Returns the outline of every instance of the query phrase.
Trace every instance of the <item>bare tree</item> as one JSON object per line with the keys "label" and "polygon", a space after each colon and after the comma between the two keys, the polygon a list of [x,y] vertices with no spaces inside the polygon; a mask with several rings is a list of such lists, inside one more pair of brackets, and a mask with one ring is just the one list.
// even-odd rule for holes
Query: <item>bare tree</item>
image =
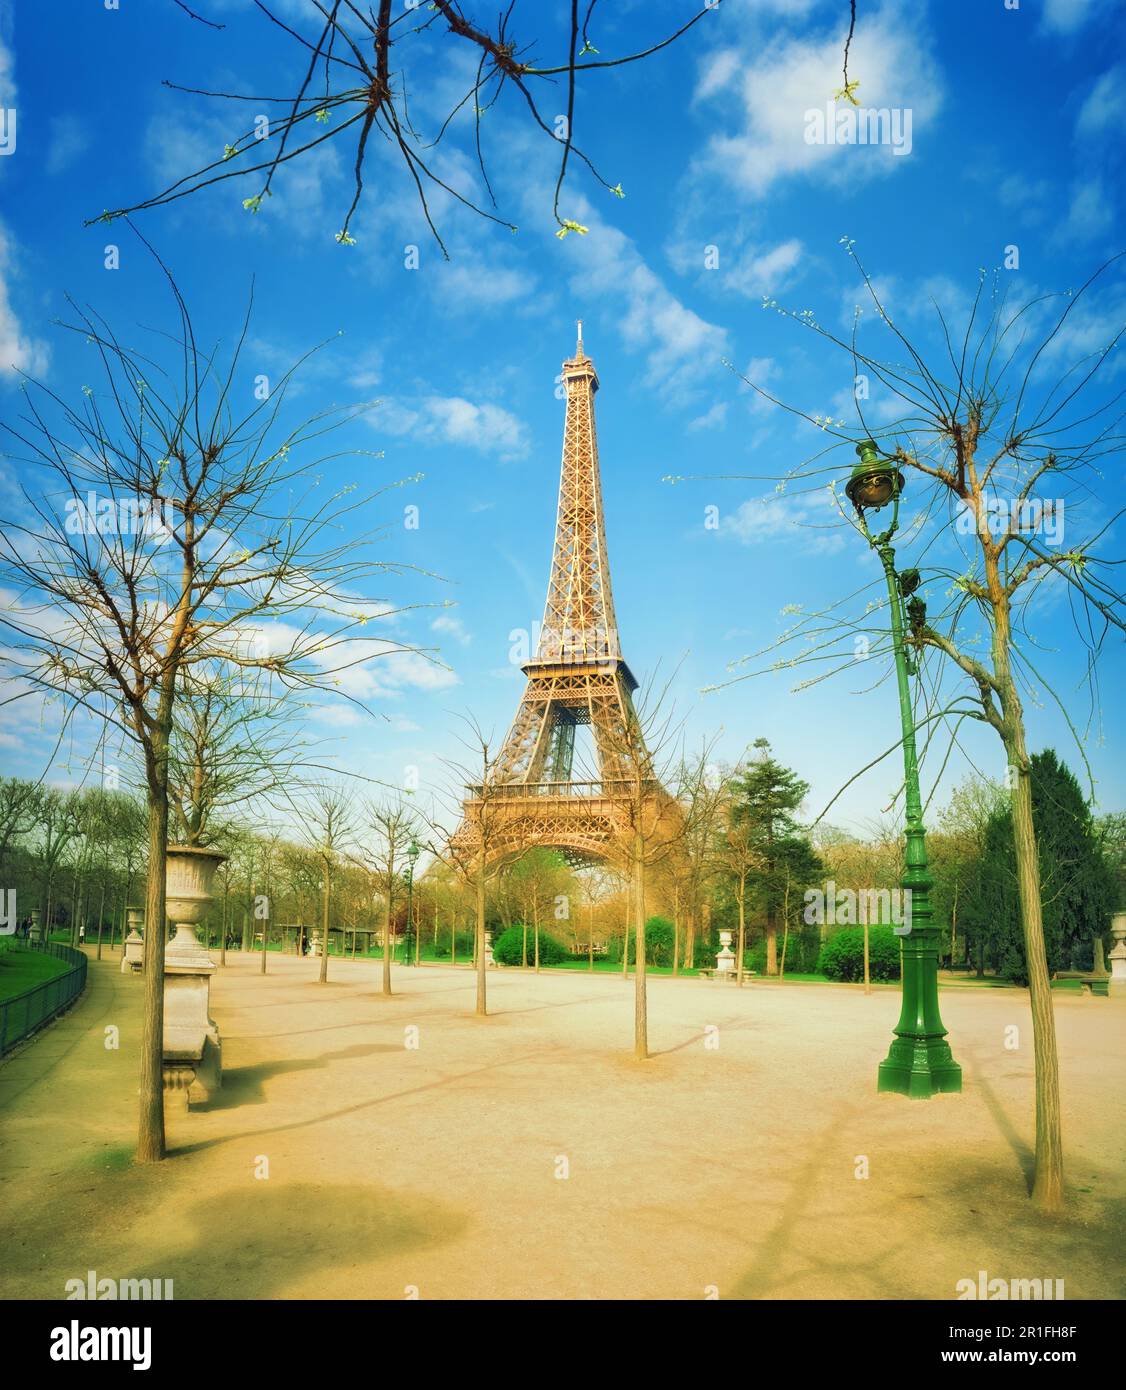
{"label": "bare tree", "polygon": [[382,991],[386,996],[392,994],[391,961],[396,895],[402,882],[402,871],[407,859],[407,850],[416,834],[417,820],[413,808],[400,798],[391,802],[373,802],[368,804],[365,817],[368,836],[358,849],[357,853],[370,872],[374,883],[386,901],[386,916],[383,934],[383,972]]}
{"label": "bare tree", "polygon": [[[842,444],[853,445],[844,421],[822,417],[780,399],[743,378],[750,390],[815,426],[829,445],[777,482],[787,492],[829,486],[842,523],[861,530],[884,564],[876,589],[897,587],[906,609],[898,625],[916,682],[917,724],[937,750],[940,777],[966,718],[992,727],[1004,750],[1013,815],[1014,845],[1033,1023],[1036,1084],[1035,1205],[1055,1211],[1063,1201],[1063,1159],[1055,1027],[1044,937],[1040,872],[1032,817],[1031,770],[1024,707],[1027,698],[1053,700],[1072,729],[1085,763],[1079,722],[1042,675],[1035,622],[1040,603],[1064,599],[1075,619],[1076,666],[1088,689],[1087,727],[1098,715],[1097,670],[1107,639],[1126,632],[1126,598],[1116,583],[1117,559],[1105,553],[1106,536],[1123,511],[1098,512],[1079,536],[1082,515],[1101,494],[1104,469],[1121,453],[1121,390],[1105,371],[1123,327],[1104,327],[1091,297],[1094,287],[1122,269],[1124,252],[1099,267],[1079,288],[1016,303],[983,272],[959,330],[937,304],[929,341],[910,337],[861,264],[850,239],[842,238],[877,323],[861,330],[863,307],[857,306],[852,336],[843,338],[808,311],[793,313],[769,299],[766,304],[845,355],[861,432],[876,443],[863,445],[875,489],[853,489],[847,509],[835,492],[841,464],[827,456]],[[857,597],[799,617],[776,646],[800,640],[802,653],[784,663],[821,665],[815,680],[854,666],[859,638],[868,654],[890,656],[889,598],[881,595],[857,616],[848,607]],[[919,570],[895,571],[892,544],[907,476],[922,485],[918,511],[904,534],[931,554],[933,584],[925,588]],[[873,387],[883,408],[901,412],[891,424],[877,426],[870,401]],[[873,332],[885,337],[891,357],[872,344]],[[942,658],[936,665],[923,662],[928,651]],[[940,758],[942,734],[951,742]]]}
{"label": "bare tree", "polygon": [[[514,0],[497,16],[473,19],[459,0],[434,0],[426,6],[408,5],[396,16],[391,0],[367,7],[350,0],[309,0],[306,14],[288,23],[267,0],[254,0],[263,17],[295,42],[298,63],[285,95],[208,90],[164,81],[172,90],[225,103],[248,103],[256,118],[250,127],[235,134],[215,160],[183,175],[157,195],[89,220],[103,221],[170,203],[227,180],[250,178],[255,191],[242,202],[247,212],[258,213],[282,167],[350,134],[353,189],[335,241],[352,245],[351,226],[362,196],[372,148],[395,151],[443,255],[447,251],[431,215],[429,199],[437,190],[485,219],[516,232],[517,227],[500,214],[486,164],[483,120],[506,94],[544,138],[552,142],[558,163],[552,209],[559,237],[588,230],[562,213],[561,200],[568,170],[580,163],[607,193],[624,198],[620,183],[612,186],[574,139],[578,77],[639,61],[669,46],[721,5],[721,0],[684,4],[684,22],[636,52],[614,55],[599,52],[591,40],[597,0],[570,3],[561,59],[539,64],[530,55],[539,42],[556,42],[550,25],[534,31]],[[408,107],[408,92],[434,93],[440,72],[434,56],[433,38],[444,39],[444,48],[474,54],[478,63],[471,83],[429,139],[422,136]],[[476,195],[466,196],[437,170],[433,149],[458,137],[477,166],[482,184]],[[557,92],[559,78],[564,84],[564,112],[547,114],[541,108],[542,94]],[[520,19],[524,19],[524,36],[516,36]]]}
{"label": "bare tree", "polygon": [[[683,961],[685,969],[694,969],[695,948],[707,884],[715,868],[715,847],[722,830],[727,790],[724,777],[712,761],[713,743],[704,742],[698,753],[681,761],[674,775],[674,790],[683,811],[684,830],[677,859],[677,905],[685,908],[688,920]],[[677,922],[677,954],[679,958],[679,922]]]}
{"label": "bare tree", "polygon": [[278,418],[293,371],[285,373],[272,394],[245,413],[237,407],[234,384],[247,325],[225,371],[199,347],[187,307],[168,276],[179,314],[169,370],[122,344],[100,316],[79,310],[72,331],[84,338],[101,374],[102,389],[84,388],[81,404],[71,405],[45,386],[28,386],[21,420],[4,428],[29,465],[21,515],[0,533],[0,570],[18,598],[0,617],[10,638],[5,657],[29,690],[61,695],[68,719],[79,712],[110,721],[135,741],[143,763],[149,815],[146,966],[138,1159],[146,1163],[164,1157],[162,1052],[165,861],[170,810],[169,759],[177,690],[184,671],[193,665],[236,667],[268,675],[274,690],[331,688],[343,668],[400,646],[373,641],[364,625],[384,610],[355,596],[392,567],[377,558],[377,536],[341,533],[345,521],[353,526],[373,499],[319,493],[310,455],[317,438],[355,412],[343,411],[282,431]]}
{"label": "bare tree", "polygon": [[38,784],[14,778],[0,777],[0,881],[3,881],[3,873],[8,850],[12,843],[34,827],[42,796],[41,790]]}
{"label": "bare tree", "polygon": [[464,718],[468,733],[461,741],[470,762],[462,764],[446,761],[460,791],[469,793],[468,799],[459,799],[460,822],[452,834],[432,822],[433,842],[429,848],[452,868],[460,880],[472,891],[474,903],[476,972],[477,979],[475,1015],[487,1017],[486,952],[486,908],[488,884],[502,868],[505,849],[512,853],[506,837],[504,784],[497,780],[497,753],[494,741],[472,718]]}
{"label": "bare tree", "polygon": [[737,983],[741,988],[744,979],[746,943],[746,911],[748,891],[756,873],[760,873],[766,866],[759,844],[759,835],[736,797],[731,797],[725,808],[725,825],[714,845],[714,862],[728,876],[736,902],[738,914],[738,954],[736,975]]}
{"label": "bare tree", "polygon": [[[639,708],[632,700],[626,705],[624,715],[603,731],[604,746],[601,750],[603,791],[613,804],[620,835],[614,850],[629,878],[634,914],[635,965],[634,1053],[638,1061],[648,1058],[646,943],[645,931],[648,877],[653,869],[678,851],[684,832],[682,809],[662,784],[673,766],[673,746],[678,733],[671,710],[666,710],[668,683],[660,690],[649,689]],[[628,919],[623,951],[628,966],[629,933]]]}
{"label": "bare tree", "polygon": [[333,878],[341,858],[353,845],[357,829],[357,819],[349,792],[340,788],[321,788],[312,795],[308,811],[309,832],[320,866],[322,878],[321,891],[322,922],[321,931],[321,953],[318,978],[320,983],[327,983]]}

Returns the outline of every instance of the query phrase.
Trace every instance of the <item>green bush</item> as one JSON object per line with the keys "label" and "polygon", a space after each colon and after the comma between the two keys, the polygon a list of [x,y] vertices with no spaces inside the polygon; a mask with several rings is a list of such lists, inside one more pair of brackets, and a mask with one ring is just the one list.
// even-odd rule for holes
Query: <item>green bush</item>
{"label": "green bush", "polygon": [[[523,963],[524,949],[524,925],[516,925],[505,930],[493,943],[493,957],[500,965],[519,966]],[[539,933],[539,960],[541,965],[554,965],[568,960],[571,954],[565,945],[541,929]],[[530,965],[534,963],[535,957],[535,931],[530,925],[527,930],[527,958]]]}
{"label": "green bush", "polygon": [[[673,923],[665,918],[654,916],[647,920],[645,925],[646,943],[646,962],[650,965],[671,968],[673,961],[675,930]],[[609,939],[607,945],[606,960],[620,964],[622,960],[623,936],[619,934]],[[631,965],[636,964],[636,938],[631,924],[629,943],[629,960]],[[696,955],[700,956],[701,946],[699,940],[696,945]],[[684,942],[682,937],[680,949],[683,953]]]}
{"label": "green bush", "polygon": [[[459,962],[467,961],[473,956],[474,942],[474,933],[469,931],[456,932],[456,957]],[[449,929],[440,929],[438,941],[431,948],[433,957],[439,959],[448,959],[451,954],[451,943]]]}
{"label": "green bush", "polygon": [[671,968],[673,961],[675,930],[672,922],[662,917],[655,916],[648,919],[645,924],[646,962],[651,965]]}
{"label": "green bush", "polygon": [[[839,930],[822,946],[817,968],[830,979],[845,982],[862,981],[864,974],[864,931],[862,927]],[[894,981],[900,978],[900,941],[890,926],[871,926],[869,930],[869,975],[873,981]]]}

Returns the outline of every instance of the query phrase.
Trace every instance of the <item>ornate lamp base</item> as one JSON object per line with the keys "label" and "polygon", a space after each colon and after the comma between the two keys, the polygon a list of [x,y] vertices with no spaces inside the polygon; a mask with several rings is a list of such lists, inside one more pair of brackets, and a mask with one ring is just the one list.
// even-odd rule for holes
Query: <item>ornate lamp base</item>
{"label": "ornate lamp base", "polygon": [[962,1072],[960,1066],[953,1060],[951,1050],[943,1037],[897,1037],[890,1046],[888,1057],[878,1068],[878,1091],[901,1094],[914,1098],[928,1098],[939,1093],[960,1093],[962,1088]]}

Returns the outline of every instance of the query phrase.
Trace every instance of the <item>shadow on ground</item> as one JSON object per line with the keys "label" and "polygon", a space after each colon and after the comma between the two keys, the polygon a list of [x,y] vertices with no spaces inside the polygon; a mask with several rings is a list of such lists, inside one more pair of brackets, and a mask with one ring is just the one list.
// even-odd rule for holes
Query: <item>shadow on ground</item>
{"label": "shadow on ground", "polygon": [[[374,1185],[275,1185],[267,1179],[244,1188],[200,1199],[187,1210],[187,1221],[195,1228],[188,1242],[153,1243],[143,1265],[121,1271],[125,1278],[172,1278],[176,1300],[227,1298],[260,1299],[282,1297],[288,1287],[320,1273],[332,1274],[333,1298],[402,1297],[403,1290],[378,1288],[370,1266],[390,1257],[458,1240],[466,1228],[468,1215],[432,1199],[411,1198]],[[348,1288],[348,1271],[355,1271],[355,1288]]]}
{"label": "shadow on ground", "polygon": [[273,1078],[290,1073],[322,1069],[332,1061],[360,1058],[379,1053],[402,1052],[402,1044],[359,1044],[311,1059],[286,1059],[223,1070],[221,1089],[209,1102],[192,1105],[192,1112],[204,1113],[264,1103],[267,1099],[264,1089],[265,1083]]}

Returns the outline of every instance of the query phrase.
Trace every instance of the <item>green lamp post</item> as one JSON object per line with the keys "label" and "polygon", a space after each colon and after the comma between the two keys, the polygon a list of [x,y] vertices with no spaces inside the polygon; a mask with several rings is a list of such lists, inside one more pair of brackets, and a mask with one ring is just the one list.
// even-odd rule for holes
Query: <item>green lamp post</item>
{"label": "green lamp post", "polygon": [[420,848],[413,835],[407,853],[409,867],[407,879],[408,889],[408,902],[407,921],[408,943],[410,938],[410,933],[414,932],[415,966],[420,965],[420,932],[412,925],[413,883],[415,865],[420,853]]}
{"label": "green lamp post", "polygon": [[[909,678],[918,669],[907,648],[906,630],[919,631],[925,622],[925,603],[911,596],[921,581],[917,569],[896,573],[894,551],[890,543],[898,525],[899,500],[906,484],[902,473],[869,438],[856,447],[859,459],[844,490],[857,514],[862,533],[880,558],[886,577],[902,727],[905,780],[906,866],[901,885],[904,891],[904,926],[896,928],[903,947],[902,1009],[889,1053],[878,1069],[878,1089],[918,1098],[961,1090],[961,1069],[952,1056],[939,1010],[937,976],[939,931],[930,897],[933,881],[928,869]],[[870,531],[865,514],[880,510],[891,503],[890,525],[876,535]]]}

